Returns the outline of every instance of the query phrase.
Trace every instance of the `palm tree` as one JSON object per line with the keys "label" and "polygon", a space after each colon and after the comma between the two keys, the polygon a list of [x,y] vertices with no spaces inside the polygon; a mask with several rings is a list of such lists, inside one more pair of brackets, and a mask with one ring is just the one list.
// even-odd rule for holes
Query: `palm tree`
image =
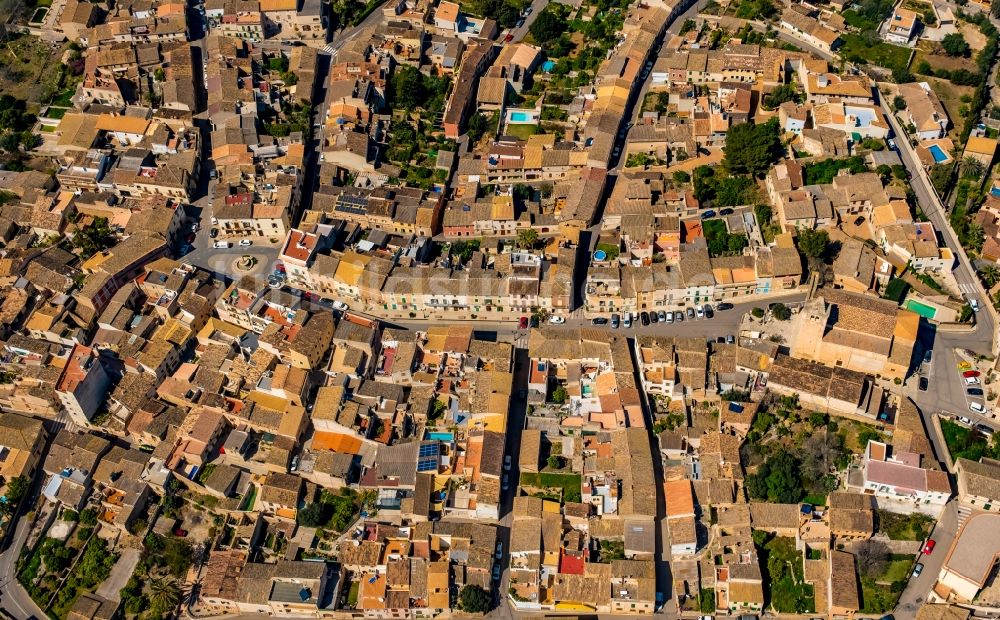
{"label": "palm tree", "polygon": [[154,579],[149,583],[149,599],[152,608],[164,613],[173,609],[180,603],[182,594],[181,586],[176,579],[170,577],[162,576]]}
{"label": "palm tree", "polygon": [[985,171],[985,167],[982,161],[972,156],[966,156],[962,162],[962,175],[966,178],[981,178]]}
{"label": "palm tree", "polygon": [[991,288],[999,282],[1000,282],[1000,270],[994,265],[987,265],[980,270],[980,276],[988,288]]}
{"label": "palm tree", "polygon": [[532,249],[536,244],[538,240],[538,234],[536,230],[530,228],[519,230],[518,234],[516,244],[520,249]]}

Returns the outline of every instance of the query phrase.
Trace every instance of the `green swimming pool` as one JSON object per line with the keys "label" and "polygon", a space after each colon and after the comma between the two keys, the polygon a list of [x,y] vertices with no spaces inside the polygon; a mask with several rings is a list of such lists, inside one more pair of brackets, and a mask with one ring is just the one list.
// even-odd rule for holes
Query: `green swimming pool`
{"label": "green swimming pool", "polygon": [[914,312],[927,319],[932,319],[936,316],[937,309],[931,306],[922,303],[912,299],[911,299],[906,302],[905,307]]}

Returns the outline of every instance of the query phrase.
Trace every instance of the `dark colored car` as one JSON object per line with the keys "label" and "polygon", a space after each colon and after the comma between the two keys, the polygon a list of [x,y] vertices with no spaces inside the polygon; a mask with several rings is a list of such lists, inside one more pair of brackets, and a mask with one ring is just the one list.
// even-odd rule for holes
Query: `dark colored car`
{"label": "dark colored car", "polygon": [[927,391],[929,385],[929,381],[927,377],[920,377],[918,383],[918,387],[920,391]]}
{"label": "dark colored car", "polygon": [[706,304],[703,309],[706,318],[710,319],[714,317],[714,312],[711,306],[707,304]]}
{"label": "dark colored car", "polygon": [[980,397],[984,395],[983,389],[979,388],[968,388],[967,390],[967,394],[971,396],[978,396]]}
{"label": "dark colored car", "polygon": [[530,326],[533,328],[537,328],[539,325],[539,320],[537,316],[532,316],[530,319]]}
{"label": "dark colored car", "polygon": [[719,215],[725,216],[730,215],[734,212],[732,208],[724,208],[719,211]]}
{"label": "dark colored car", "polygon": [[640,321],[643,326],[648,326],[650,323],[650,318],[648,312],[643,311],[640,315]]}
{"label": "dark colored car", "polygon": [[597,317],[592,320],[592,324],[595,325],[605,325],[608,323],[608,319],[603,317]]}
{"label": "dark colored car", "polygon": [[680,311],[676,311],[675,313],[674,311],[674,321],[677,322],[682,322],[684,319],[684,313]]}
{"label": "dark colored car", "polygon": [[716,305],[716,309],[720,311],[729,310],[733,308],[733,304],[726,302],[722,302]]}
{"label": "dark colored car", "polygon": [[657,312],[653,311],[652,310],[649,314],[650,323],[655,324],[659,321],[659,319],[657,315]]}
{"label": "dark colored car", "polygon": [[716,216],[716,212],[713,210],[709,210],[704,212],[700,215],[701,219],[708,219]]}
{"label": "dark colored car", "polygon": [[210,230],[210,238],[215,239],[218,235],[218,231],[215,227]]}
{"label": "dark colored car", "polygon": [[866,217],[862,216],[858,216],[853,222],[854,226],[859,226],[864,223]]}
{"label": "dark colored car", "polygon": [[689,307],[686,311],[687,318],[692,321],[695,317],[695,313],[694,309]]}

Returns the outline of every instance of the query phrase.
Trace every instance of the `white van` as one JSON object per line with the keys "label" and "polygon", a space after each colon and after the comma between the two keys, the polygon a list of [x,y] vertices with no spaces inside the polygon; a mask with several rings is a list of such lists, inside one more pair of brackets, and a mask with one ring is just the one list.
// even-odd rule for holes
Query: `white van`
{"label": "white van", "polygon": [[230,243],[226,241],[215,241],[214,244],[214,248],[219,249],[227,249],[231,247]]}

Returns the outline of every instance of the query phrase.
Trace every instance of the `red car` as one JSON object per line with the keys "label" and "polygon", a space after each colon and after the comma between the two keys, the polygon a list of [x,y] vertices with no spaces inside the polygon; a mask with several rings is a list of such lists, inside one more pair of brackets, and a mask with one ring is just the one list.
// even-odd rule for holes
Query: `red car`
{"label": "red car", "polygon": [[981,373],[979,371],[973,370],[969,370],[962,373],[962,376],[967,378],[972,377],[979,377]]}
{"label": "red car", "polygon": [[521,317],[519,323],[519,328],[522,329],[527,329],[529,324],[529,320],[528,317]]}
{"label": "red car", "polygon": [[924,555],[930,555],[933,551],[935,547],[936,543],[933,539],[929,539],[925,545],[922,551]]}
{"label": "red car", "polygon": [[507,34],[505,38],[504,37],[504,42],[510,42],[513,40],[514,36],[513,34]]}

